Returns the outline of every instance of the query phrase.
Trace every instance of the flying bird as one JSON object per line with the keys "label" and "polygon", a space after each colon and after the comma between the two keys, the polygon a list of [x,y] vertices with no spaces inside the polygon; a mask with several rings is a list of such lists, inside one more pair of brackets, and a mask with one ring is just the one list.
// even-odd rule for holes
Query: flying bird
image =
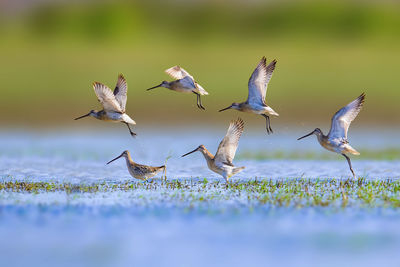
{"label": "flying bird", "polygon": [[164,81],[158,85],[146,90],[151,90],[160,87],[164,87],[177,92],[186,93],[194,93],[197,97],[197,104],[198,108],[205,110],[202,104],[201,99],[201,95],[208,95],[208,92],[194,80],[194,78],[189,73],[179,66],[175,66],[164,71],[173,78],[178,80],[170,81],[172,82]]}
{"label": "flying bird", "polygon": [[114,122],[120,122],[126,124],[132,137],[137,135],[132,131],[129,125],[134,125],[137,123],[125,113],[126,102],[127,100],[127,89],[128,91],[127,83],[123,75],[120,74],[115,88],[113,93],[106,85],[98,82],[93,82],[93,87],[96,95],[103,108],[104,109],[100,111],[92,110],[89,113],[74,119],[77,120],[90,116],[100,120]]}
{"label": "flying bird", "polygon": [[144,181],[153,177],[159,173],[161,171],[165,170],[165,165],[157,167],[147,166],[148,165],[143,165],[136,163],[132,160],[131,156],[128,150],[126,150],[119,156],[108,162],[106,163],[108,164],[122,157],[124,157],[125,158],[128,170],[131,176],[137,179]]}
{"label": "flying bird", "polygon": [[244,129],[244,123],[242,119],[238,118],[237,120],[231,122],[229,126],[228,130],[224,138],[220,143],[217,151],[214,157],[205,147],[204,145],[201,145],[194,150],[183,155],[182,154],[182,158],[186,156],[197,151],[201,152],[205,158],[207,162],[208,168],[216,173],[220,174],[228,182],[229,178],[243,170],[246,167],[235,167],[232,162],[234,158],[238,145],[240,137]]}
{"label": "flying bird", "polygon": [[267,89],[268,84],[271,78],[277,62],[278,61],[274,60],[267,65],[266,62],[266,58],[262,56],[262,58],[258,65],[252,74],[249,80],[248,85],[248,97],[246,101],[241,103],[233,103],[229,106],[218,111],[221,112],[230,109],[235,109],[244,112],[257,114],[263,116],[266,120],[266,129],[268,134],[273,133],[270,123],[270,116],[279,116],[279,114],[266,104],[265,100]]}
{"label": "flying bird", "polygon": [[331,123],[331,128],[328,135],[324,135],[322,131],[318,127],[312,132],[304,136],[297,139],[299,140],[312,135],[316,135],[319,142],[321,146],[330,151],[341,154],[345,157],[347,161],[354,178],[356,177],[355,173],[352,167],[351,161],[347,154],[360,155],[360,153],[350,146],[347,137],[348,130],[351,123],[356,117],[359,113],[363,105],[365,99],[365,95],[363,92],[359,97],[350,103],[346,106],[340,109],[333,117]]}

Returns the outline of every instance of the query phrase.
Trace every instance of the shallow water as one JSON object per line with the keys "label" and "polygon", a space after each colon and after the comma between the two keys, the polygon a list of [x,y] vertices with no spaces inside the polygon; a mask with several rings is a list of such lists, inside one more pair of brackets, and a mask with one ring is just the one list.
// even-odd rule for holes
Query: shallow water
{"label": "shallow water", "polygon": [[[400,212],[399,208],[339,207],[313,207],[299,208],[270,205],[252,205],[244,195],[228,194],[224,191],[203,192],[199,187],[198,192],[205,195],[217,194],[218,198],[201,203],[194,201],[178,201],[180,192],[169,190],[152,191],[144,190],[85,193],[46,192],[24,193],[0,191],[0,255],[3,266],[121,266],[125,265],[170,266],[242,266],[266,264],[271,265],[308,266],[395,266],[400,265]],[[114,132],[97,133],[91,132],[77,133],[3,133],[0,139],[0,173],[3,181],[27,180],[32,181],[53,181],[76,183],[118,183],[132,181],[122,160],[106,166],[107,161],[119,155],[123,150],[128,149],[137,162],[152,165],[161,165],[169,154],[173,157],[168,160],[167,176],[171,178],[218,181],[222,178],[207,169],[205,161],[200,153],[181,159],[181,155],[193,149],[202,143],[214,153],[224,131],[210,133],[205,132],[189,133],[165,132],[161,135],[152,133],[144,134],[136,139]],[[238,160],[233,162],[238,166],[247,166],[244,171],[233,177],[233,181],[244,181],[250,179],[318,178],[322,177],[349,178],[349,172],[346,161],[339,156],[337,160]],[[314,139],[302,143],[294,140],[297,135],[270,136],[245,134],[240,142],[238,153],[240,159],[240,151],[286,150],[290,149],[316,151],[321,149]],[[400,161],[355,160],[354,156],[353,166],[357,174],[370,179],[400,179]],[[373,142],[365,135],[352,135],[356,148],[398,147],[396,133],[388,133],[386,137]]]}
{"label": "shallow water", "polygon": [[[10,133],[0,137],[0,172],[3,177],[9,176],[20,179],[26,179],[77,182],[89,182],[95,180],[109,179],[119,181],[131,178],[122,159],[109,165],[104,164],[125,150],[130,150],[133,160],[139,163],[155,166],[163,165],[167,157],[171,156],[167,165],[168,176],[175,178],[206,177],[210,179],[220,179],[219,175],[214,173],[209,170],[202,155],[198,152],[184,158],[179,157],[203,143],[214,154],[225,131],[212,133],[202,132],[167,132],[161,134],[145,133],[135,139],[126,134],[111,132],[100,134],[92,132],[62,134],[57,132],[48,134],[40,133],[32,134]],[[348,178],[350,174],[346,160],[341,156],[323,150],[314,137],[302,142],[296,141],[296,135],[271,136],[261,135],[249,134],[242,136],[236,157],[241,158],[241,151],[308,151],[330,155],[334,160],[319,160],[317,155],[315,160],[270,159],[264,160],[235,160],[234,164],[238,166],[245,166],[246,169],[231,179],[278,178],[296,178],[300,177],[315,178],[323,177]],[[400,177],[400,160],[385,161],[369,160],[357,160],[357,157],[352,157],[353,167],[358,176],[374,179],[392,178],[396,179]],[[362,140],[354,145],[357,149],[394,148],[400,148],[395,132],[387,134],[378,140],[372,134],[370,140],[364,135],[355,136],[354,140]]]}

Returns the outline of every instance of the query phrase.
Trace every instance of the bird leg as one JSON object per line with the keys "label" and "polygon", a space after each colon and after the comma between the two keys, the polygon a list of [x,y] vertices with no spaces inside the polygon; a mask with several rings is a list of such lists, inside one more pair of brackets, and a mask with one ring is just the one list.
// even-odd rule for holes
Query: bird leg
{"label": "bird leg", "polygon": [[348,163],[350,169],[352,173],[354,178],[356,178],[356,176],[353,170],[350,158],[346,155],[344,154],[342,154],[346,159]]}
{"label": "bird leg", "polygon": [[136,135],[137,134],[133,132],[130,127],[128,123],[124,122],[127,126],[132,137],[135,137]]}
{"label": "bird leg", "polygon": [[262,116],[266,118],[266,129],[268,134],[274,133],[273,132],[273,131],[270,124],[270,118],[269,116],[265,114],[261,114]]}
{"label": "bird leg", "polygon": [[202,104],[200,94],[196,92],[192,92],[195,94],[196,94],[197,98],[197,104],[198,108],[205,110],[205,109]]}

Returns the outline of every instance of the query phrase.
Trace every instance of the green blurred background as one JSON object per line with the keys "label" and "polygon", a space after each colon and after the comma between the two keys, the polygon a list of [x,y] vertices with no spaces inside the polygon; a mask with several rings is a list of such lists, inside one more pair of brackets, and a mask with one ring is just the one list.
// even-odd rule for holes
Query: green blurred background
{"label": "green blurred background", "polygon": [[[99,122],[92,120],[76,122],[71,119],[99,107],[91,85],[93,81],[100,81],[114,88],[118,73],[123,73],[127,79],[129,88],[127,111],[140,126],[165,124],[187,126],[187,124],[210,125],[226,121],[239,115],[233,111],[218,113],[218,109],[246,99],[248,79],[261,57],[266,56],[268,60],[277,59],[278,63],[267,93],[267,101],[281,116],[272,120],[272,125],[301,127],[328,126],[332,114],[363,92],[367,94],[366,104],[356,125],[367,126],[399,127],[400,71],[400,5],[398,1],[203,1],[77,1],[34,1],[8,0],[0,2],[0,60],[0,84],[1,88],[0,109],[0,122],[3,127],[68,127],[72,125],[94,125]],[[163,88],[149,92],[144,90],[170,78],[163,71],[177,63],[189,71],[210,94],[202,98],[206,111],[197,110],[194,96],[176,93]],[[240,114],[250,124],[264,125],[264,119],[259,116]]]}

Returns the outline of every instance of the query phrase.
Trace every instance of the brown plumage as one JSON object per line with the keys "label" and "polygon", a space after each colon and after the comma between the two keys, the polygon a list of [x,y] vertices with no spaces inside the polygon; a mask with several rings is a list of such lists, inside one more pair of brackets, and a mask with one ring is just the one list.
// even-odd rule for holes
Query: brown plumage
{"label": "brown plumage", "polygon": [[139,164],[134,162],[131,157],[129,151],[126,150],[119,156],[108,162],[106,163],[108,164],[122,157],[124,157],[125,158],[128,170],[132,177],[144,181],[155,176],[155,175],[164,170],[166,166],[165,165],[157,167],[155,167]]}
{"label": "brown plumage", "polygon": [[246,167],[235,167],[232,162],[233,160],[238,146],[239,140],[244,129],[244,123],[242,119],[238,118],[237,120],[231,122],[229,126],[228,130],[224,138],[220,143],[215,156],[206,149],[204,145],[200,145],[199,147],[192,151],[181,156],[184,157],[194,152],[198,151],[202,153],[207,162],[209,169],[219,174],[224,177],[228,183],[229,178],[234,175],[243,170]]}

